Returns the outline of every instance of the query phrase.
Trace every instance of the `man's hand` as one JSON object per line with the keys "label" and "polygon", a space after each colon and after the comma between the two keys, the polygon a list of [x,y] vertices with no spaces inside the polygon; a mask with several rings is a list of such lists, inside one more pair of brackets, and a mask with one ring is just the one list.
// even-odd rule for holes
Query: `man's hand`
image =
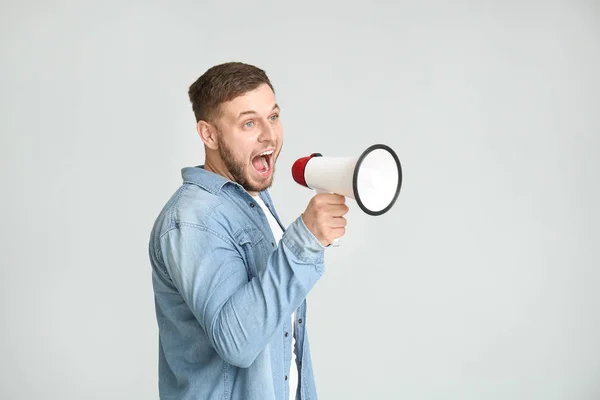
{"label": "man's hand", "polygon": [[303,221],[307,227],[313,234],[324,246],[328,246],[336,239],[344,235],[347,222],[344,216],[349,209],[345,203],[346,199],[344,196],[336,194],[316,194],[310,201],[305,211],[302,215]]}

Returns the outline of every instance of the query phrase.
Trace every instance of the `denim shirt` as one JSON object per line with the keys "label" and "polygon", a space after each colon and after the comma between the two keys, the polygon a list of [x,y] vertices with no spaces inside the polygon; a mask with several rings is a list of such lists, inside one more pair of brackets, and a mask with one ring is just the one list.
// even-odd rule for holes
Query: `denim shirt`
{"label": "denim shirt", "polygon": [[[159,332],[158,365],[160,399],[290,400],[288,379],[292,354],[292,332],[296,332],[296,348],[299,383],[295,399],[316,400],[317,396],[306,327],[306,297],[324,272],[324,247],[308,229],[300,216],[285,229],[276,212],[267,190],[258,193],[284,231],[280,243],[276,243],[263,210],[241,185],[198,166],[181,169],[183,183],[175,192],[158,215],[151,232],[149,248],[156,314]],[[292,330],[291,317],[295,310],[297,315]]]}

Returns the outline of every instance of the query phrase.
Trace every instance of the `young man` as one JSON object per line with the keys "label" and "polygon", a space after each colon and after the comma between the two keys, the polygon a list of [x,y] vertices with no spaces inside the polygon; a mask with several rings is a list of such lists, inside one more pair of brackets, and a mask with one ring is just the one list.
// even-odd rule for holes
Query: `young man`
{"label": "young man", "polygon": [[197,123],[197,131],[205,147],[205,165],[182,168],[183,183],[168,201],[156,219],[151,235],[149,249],[159,335],[159,390],[161,399],[201,399],[262,400],[317,399],[306,327],[306,296],[324,272],[324,249],[345,233],[347,207],[343,195],[320,194],[313,197],[302,214],[286,228],[281,223],[268,192],[283,143],[283,132],[273,86],[263,70],[248,64],[233,62],[210,67],[188,90]]}

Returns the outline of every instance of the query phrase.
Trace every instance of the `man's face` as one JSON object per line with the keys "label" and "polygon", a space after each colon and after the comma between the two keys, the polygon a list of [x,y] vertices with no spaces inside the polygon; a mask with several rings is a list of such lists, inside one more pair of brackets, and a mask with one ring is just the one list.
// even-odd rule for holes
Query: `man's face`
{"label": "man's face", "polygon": [[283,138],[282,128],[279,117],[279,110],[274,93],[268,85],[264,84],[258,88],[221,105],[221,115],[217,123],[219,154],[232,179],[241,185],[249,192],[257,192],[267,189],[272,185],[275,168],[275,164],[281,150]]}

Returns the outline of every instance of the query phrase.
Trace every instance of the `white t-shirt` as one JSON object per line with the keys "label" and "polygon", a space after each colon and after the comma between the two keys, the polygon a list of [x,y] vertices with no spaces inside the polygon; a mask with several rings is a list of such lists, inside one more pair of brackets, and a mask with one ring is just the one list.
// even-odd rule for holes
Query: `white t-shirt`
{"label": "white t-shirt", "polygon": [[[295,400],[296,396],[295,396],[298,383],[298,371],[296,361],[296,355],[294,351],[295,345],[295,336],[293,331],[292,333],[292,358],[290,372],[288,379],[290,390],[290,399]],[[283,231],[263,201],[259,196],[253,196],[264,212],[266,216],[276,241],[278,244],[283,234]],[[291,317],[292,327],[292,331],[294,328],[295,316],[293,312]]]}

